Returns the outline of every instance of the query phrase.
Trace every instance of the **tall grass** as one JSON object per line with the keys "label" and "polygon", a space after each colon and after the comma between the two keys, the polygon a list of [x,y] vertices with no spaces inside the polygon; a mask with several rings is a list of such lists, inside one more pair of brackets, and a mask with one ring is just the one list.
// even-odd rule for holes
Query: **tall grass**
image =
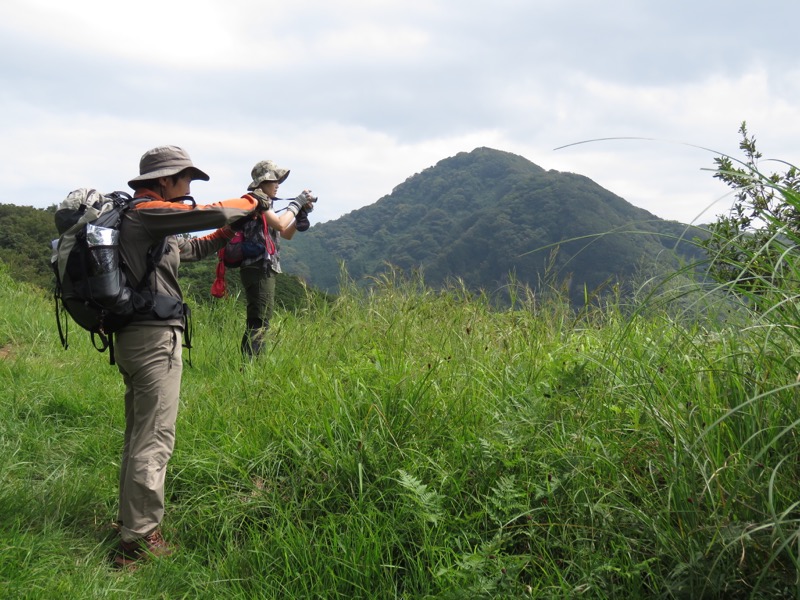
{"label": "tall grass", "polygon": [[513,307],[501,311],[457,284],[444,291],[429,290],[421,279],[387,274],[367,290],[345,281],[341,295],[331,304],[311,300],[295,313],[278,313],[271,329],[269,351],[253,363],[243,364],[238,351],[244,307],[232,300],[195,307],[193,368],[185,368],[176,449],[168,475],[165,535],[180,546],[178,554],[125,574],[109,568],[106,554],[113,548],[117,469],[122,433],[122,385],[119,375],[74,327],[69,351],[61,350],[47,297],[15,284],[0,270],[0,484],[0,594],[10,597],[271,598],[798,598],[798,406],[795,387],[797,343],[790,325],[721,296],[720,289],[681,294],[692,318],[661,305],[657,286],[644,305],[625,306],[620,298],[576,315],[557,291],[540,297],[523,288],[512,290]]}

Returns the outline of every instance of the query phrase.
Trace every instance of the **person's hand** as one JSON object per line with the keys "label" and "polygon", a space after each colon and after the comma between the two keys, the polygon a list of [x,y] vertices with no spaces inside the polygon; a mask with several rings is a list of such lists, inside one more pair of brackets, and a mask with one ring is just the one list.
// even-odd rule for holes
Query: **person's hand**
{"label": "person's hand", "polygon": [[296,217],[300,210],[305,209],[307,213],[313,211],[313,203],[318,199],[311,194],[310,190],[304,190],[303,192],[289,202],[287,209],[291,211]]}
{"label": "person's hand", "polygon": [[286,207],[296,218],[304,206],[296,199],[292,199]]}
{"label": "person's hand", "polygon": [[313,211],[314,205],[318,198],[314,196],[311,190],[305,190],[295,199],[302,203],[307,212]]}

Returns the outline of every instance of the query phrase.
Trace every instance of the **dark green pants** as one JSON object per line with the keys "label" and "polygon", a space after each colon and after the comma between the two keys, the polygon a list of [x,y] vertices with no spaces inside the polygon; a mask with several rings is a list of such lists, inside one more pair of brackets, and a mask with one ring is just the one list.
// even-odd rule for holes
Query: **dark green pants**
{"label": "dark green pants", "polygon": [[260,262],[240,269],[241,281],[247,303],[245,332],[242,341],[242,351],[245,356],[254,356],[260,353],[263,345],[263,338],[274,312],[276,279],[275,273],[265,267],[262,260]]}

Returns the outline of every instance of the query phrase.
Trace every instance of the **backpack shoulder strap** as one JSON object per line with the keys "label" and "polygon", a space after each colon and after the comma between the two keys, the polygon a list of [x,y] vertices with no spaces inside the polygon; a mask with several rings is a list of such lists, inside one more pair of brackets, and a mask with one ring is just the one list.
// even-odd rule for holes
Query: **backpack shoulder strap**
{"label": "backpack shoulder strap", "polygon": [[261,221],[262,221],[265,240],[265,245],[268,255],[272,256],[276,253],[276,249],[275,244],[272,238],[269,233],[269,229],[266,218],[265,214],[261,212]]}
{"label": "backpack shoulder strap", "polygon": [[[168,238],[164,236],[159,243],[155,244],[148,249],[146,257],[146,270],[142,277],[134,287],[135,291],[140,292],[147,286],[147,282],[166,252],[168,242]],[[123,199],[125,204],[122,208],[123,212],[133,208],[140,203],[153,200],[151,197],[145,196],[134,198],[128,197]]]}

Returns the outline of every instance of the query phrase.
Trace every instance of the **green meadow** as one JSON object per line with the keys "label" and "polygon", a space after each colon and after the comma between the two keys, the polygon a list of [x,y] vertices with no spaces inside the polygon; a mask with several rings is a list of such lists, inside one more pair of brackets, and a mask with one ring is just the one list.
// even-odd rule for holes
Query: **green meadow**
{"label": "green meadow", "polygon": [[575,312],[555,286],[540,295],[523,288],[510,291],[513,305],[502,309],[456,285],[434,292],[419,278],[388,274],[366,290],[344,280],[342,293],[329,303],[310,297],[299,309],[278,314],[271,329],[269,351],[253,363],[243,364],[238,350],[244,307],[237,299],[195,305],[192,367],[185,364],[176,448],[168,473],[165,536],[179,547],[177,554],[122,573],[110,567],[123,422],[121,377],[83,332],[71,323],[68,351],[59,342],[51,300],[45,292],[15,282],[0,268],[0,597],[14,598],[800,598],[798,579],[798,366],[793,303],[784,303],[782,311],[761,311],[727,293],[675,276],[641,285],[630,299],[612,294]]}

